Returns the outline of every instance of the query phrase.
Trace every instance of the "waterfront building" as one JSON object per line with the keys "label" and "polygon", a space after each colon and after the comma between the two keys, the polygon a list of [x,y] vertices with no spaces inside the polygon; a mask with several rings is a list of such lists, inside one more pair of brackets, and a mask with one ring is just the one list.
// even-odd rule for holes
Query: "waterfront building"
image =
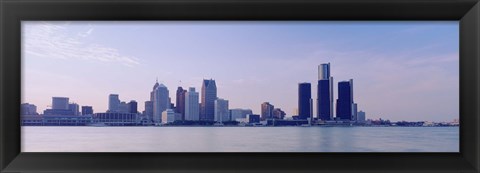
{"label": "waterfront building", "polygon": [[119,107],[119,111],[117,112],[125,113],[129,113],[129,111],[128,104],[126,102],[122,101],[121,100]]}
{"label": "waterfront building", "polygon": [[336,115],[338,119],[343,120],[352,120],[353,112],[353,103],[354,105],[353,98],[353,79],[348,80],[350,81],[342,81],[338,83],[338,91],[337,108]]}
{"label": "waterfront building", "polygon": [[330,63],[325,63],[327,64],[322,64],[318,66],[318,73],[317,94],[317,118],[320,120],[328,121],[333,119],[333,78],[330,74]]}
{"label": "waterfront building", "polygon": [[67,97],[52,97],[52,109],[57,110],[68,110],[69,108],[68,106],[69,102],[69,98]]}
{"label": "waterfront building", "polygon": [[73,113],[73,115],[80,115],[80,112],[79,105],[75,103],[70,103],[68,107],[69,107],[69,111],[70,109]]}
{"label": "waterfront building", "polygon": [[279,108],[275,108],[273,111],[273,117],[271,118],[276,119],[284,119],[284,118],[286,114],[286,113]]}
{"label": "waterfront building", "polygon": [[353,121],[357,121],[358,117],[358,107],[357,103],[353,103],[352,110],[353,114],[351,120]]}
{"label": "waterfront building", "polygon": [[187,91],[183,89],[183,88],[179,86],[177,89],[176,94],[176,103],[175,112],[179,113],[181,116],[181,120],[184,120],[185,118],[185,95]]}
{"label": "waterfront building", "polygon": [[224,99],[219,98],[215,100],[214,109],[215,110],[214,117],[214,121],[219,122],[221,122],[230,121],[228,105],[228,100],[224,100]]}
{"label": "waterfront building", "polygon": [[199,107],[200,107],[199,102],[199,93],[195,91],[195,88],[191,87],[190,87],[188,91],[188,92],[185,93],[185,116],[184,120],[189,120],[196,121],[200,120],[200,119],[199,112],[200,114]]}
{"label": "waterfront building", "polygon": [[268,102],[265,102],[261,104],[261,119],[264,120],[268,119],[273,118],[273,114],[274,106]]}
{"label": "waterfront building", "polygon": [[128,107],[127,112],[130,113],[138,113],[138,105],[136,101],[135,100],[131,100],[128,104],[127,102],[127,109]]}
{"label": "waterfront building", "polygon": [[252,124],[255,123],[259,123],[260,121],[260,115],[252,114],[248,114],[246,118],[248,122],[248,123]]}
{"label": "waterfront building", "polygon": [[175,113],[173,109],[166,109],[166,110],[162,112],[162,119],[161,123],[164,124],[166,124],[171,123],[175,121]]}
{"label": "waterfront building", "polygon": [[217,90],[215,80],[212,79],[208,80],[204,79],[203,81],[201,93],[201,103],[200,112],[201,110],[200,116],[200,120],[210,121],[214,121],[214,103],[217,98]]}
{"label": "waterfront building", "polygon": [[37,107],[34,104],[24,103],[22,104],[21,105],[21,115],[38,115],[37,111]]}
{"label": "waterfront building", "polygon": [[162,84],[158,84],[158,80],[154,87],[152,93],[153,91],[153,112],[154,122],[156,123],[160,123],[161,121],[161,116],[162,112],[169,108],[170,106],[169,92],[166,86]]}
{"label": "waterfront building", "polygon": [[357,114],[357,122],[360,123],[365,123],[366,121],[366,113],[363,111],[359,111]]}
{"label": "waterfront building", "polygon": [[240,118],[246,118],[246,115],[249,114],[253,114],[252,110],[250,109],[242,109],[236,108],[238,109],[231,109],[229,110],[230,118],[232,121]]}
{"label": "waterfront building", "polygon": [[45,115],[28,115],[22,114],[20,119],[21,121],[21,126],[43,126],[43,116]]}
{"label": "waterfront building", "polygon": [[298,93],[298,115],[300,119],[307,119],[311,117],[312,116],[311,109],[311,84],[309,83],[301,83],[299,84]]}
{"label": "waterfront building", "polygon": [[309,121],[305,119],[288,120],[278,119],[271,119],[267,120],[267,126],[298,126],[305,125],[309,123]]}
{"label": "waterfront building", "polygon": [[44,110],[43,114],[46,115],[73,115],[75,114],[72,110],[68,109],[48,109]]}
{"label": "waterfront building", "polygon": [[153,101],[145,101],[145,105],[144,116],[145,116],[147,120],[153,120]]}
{"label": "waterfront building", "polygon": [[120,110],[120,102],[121,104],[119,97],[119,95],[117,94],[110,94],[109,96],[109,100],[108,104],[109,102],[108,111],[106,112],[119,112]]}
{"label": "waterfront building", "polygon": [[103,124],[107,126],[134,126],[138,124],[137,120],[138,120],[137,114],[131,113],[108,112],[107,112],[105,113],[95,113],[93,116],[93,123],[98,124]]}
{"label": "waterfront building", "polygon": [[93,107],[91,106],[82,106],[81,108],[82,114],[80,115],[92,115],[93,113]]}

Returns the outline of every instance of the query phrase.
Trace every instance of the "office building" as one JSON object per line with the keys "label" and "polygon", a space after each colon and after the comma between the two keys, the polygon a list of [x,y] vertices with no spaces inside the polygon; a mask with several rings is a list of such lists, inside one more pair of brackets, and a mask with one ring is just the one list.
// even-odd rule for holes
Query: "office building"
{"label": "office building", "polygon": [[268,119],[273,118],[273,112],[274,106],[268,102],[265,102],[261,104],[261,119],[264,120]]}
{"label": "office building", "polygon": [[261,122],[260,121],[260,115],[250,114],[248,114],[246,118],[248,122],[248,123],[252,124]]}
{"label": "office building", "polygon": [[137,114],[129,113],[109,112],[105,112],[107,113],[95,113],[93,116],[93,123],[99,124],[101,123],[106,125],[107,126],[132,126],[137,125],[137,121],[138,119]]}
{"label": "office building", "polygon": [[344,120],[352,120],[353,112],[353,103],[354,105],[353,98],[353,79],[349,80],[351,81],[342,81],[338,83],[338,93],[337,106],[336,115],[337,119]]}
{"label": "office building", "polygon": [[357,123],[365,123],[366,121],[366,113],[363,111],[359,111],[357,114]]}
{"label": "office building", "polygon": [[82,115],[92,115],[93,113],[93,107],[91,106],[83,106],[81,107]]}
{"label": "office building", "polygon": [[358,110],[358,106],[357,103],[353,103],[352,111],[353,113],[351,120],[353,121],[357,121],[358,112],[357,108]]}
{"label": "office building", "polygon": [[221,122],[230,121],[229,112],[228,104],[228,100],[224,100],[224,99],[219,98],[215,100],[214,109],[215,110],[214,115],[214,121],[219,122]]}
{"label": "office building", "polygon": [[52,109],[57,110],[68,110],[69,108],[68,106],[69,102],[69,98],[67,97],[52,97]]}
{"label": "office building", "polygon": [[162,119],[161,123],[164,124],[166,124],[171,123],[175,121],[175,113],[173,109],[166,109],[166,110],[162,112]]}
{"label": "office building", "polygon": [[119,95],[117,94],[110,94],[109,96],[109,100],[108,104],[109,102],[108,111],[106,112],[119,112],[120,110],[120,102],[121,104],[119,97]]}
{"label": "office building", "polygon": [[24,103],[22,104],[21,105],[21,115],[38,115],[37,111],[37,107],[34,104]]}
{"label": "office building", "polygon": [[73,115],[80,115],[80,109],[78,104],[74,103],[70,103],[68,107],[69,107],[69,111],[70,109],[73,113]]}
{"label": "office building", "polygon": [[201,112],[200,116],[200,120],[210,121],[214,121],[214,103],[217,98],[217,90],[215,80],[211,79],[210,80],[206,80],[204,79],[203,81],[201,93],[201,109],[200,107]]}
{"label": "office building", "polygon": [[128,104],[127,102],[127,106],[128,108],[127,113],[138,113],[138,104],[135,100],[131,100]]}
{"label": "office building", "polygon": [[253,114],[251,109],[240,109],[236,108],[238,109],[231,109],[229,110],[230,114],[230,118],[232,121],[237,119],[244,118],[242,119],[246,118],[247,113],[248,114]]}
{"label": "office building", "polygon": [[200,107],[199,102],[199,93],[195,91],[195,89],[196,88],[190,87],[188,91],[185,94],[185,116],[184,120],[196,121],[200,120],[200,115],[199,117],[200,112],[199,107]]}
{"label": "office building", "polygon": [[333,78],[330,74],[330,63],[326,63],[328,64],[322,64],[318,66],[318,73],[317,94],[317,118],[321,120],[325,120],[325,121],[334,119],[333,118]]}
{"label": "office building", "polygon": [[299,119],[307,119],[311,117],[312,115],[311,110],[311,84],[309,83],[301,83],[299,84],[298,93],[298,113]]}
{"label": "office building", "polygon": [[152,120],[153,120],[153,101],[145,101],[145,105],[144,116],[147,118],[145,119]]}
{"label": "office building", "polygon": [[274,110],[273,108],[273,118],[276,119],[284,119],[284,118],[286,114],[286,113],[279,108],[275,108]]}
{"label": "office building", "polygon": [[181,120],[184,120],[185,118],[185,96],[187,91],[182,88],[183,87],[178,87],[176,93],[176,103],[175,112],[179,113],[181,116]]}
{"label": "office building", "polygon": [[161,121],[162,112],[169,108],[170,107],[170,103],[169,92],[166,86],[162,84],[158,84],[158,80],[154,87],[152,93],[153,91],[153,115],[155,123],[160,123]]}

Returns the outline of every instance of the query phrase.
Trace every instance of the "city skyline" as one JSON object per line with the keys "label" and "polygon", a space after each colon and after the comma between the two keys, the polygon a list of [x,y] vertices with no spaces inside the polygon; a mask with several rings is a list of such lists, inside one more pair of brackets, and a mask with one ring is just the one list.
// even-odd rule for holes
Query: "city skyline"
{"label": "city skyline", "polygon": [[[197,91],[201,91],[202,79],[215,79],[219,98],[229,99],[229,108],[235,108],[252,109],[254,114],[260,114],[260,103],[269,102],[287,112],[287,115],[294,115],[294,110],[297,106],[297,88],[299,83],[307,82],[312,84],[312,99],[316,100],[316,68],[305,65],[312,59],[319,65],[326,62],[332,62],[331,74],[334,78],[333,87],[336,90],[338,82],[348,80],[352,78],[355,80],[355,102],[359,104],[357,109],[367,112],[369,118],[382,118],[394,120],[421,120],[444,121],[458,118],[458,38],[452,42],[439,42],[448,45],[457,45],[454,47],[438,44],[438,39],[434,45],[423,43],[429,46],[420,49],[410,50],[402,47],[403,51],[397,51],[398,54],[404,54],[412,51],[417,53],[409,56],[426,57],[418,59],[408,59],[407,63],[395,64],[391,59],[403,59],[396,57],[383,59],[378,55],[373,56],[373,60],[368,58],[371,54],[355,50],[356,54],[338,53],[328,53],[324,55],[320,52],[313,53],[310,58],[304,58],[293,55],[299,52],[294,52],[272,60],[270,56],[279,55],[260,49],[256,52],[230,52],[222,50],[221,56],[228,54],[242,54],[249,59],[246,55],[258,53],[261,58],[251,60],[254,61],[246,65],[238,59],[213,59],[209,61],[226,74],[214,74],[209,70],[202,71],[203,66],[212,67],[201,61],[194,61],[196,57],[204,57],[209,55],[194,47],[187,47],[186,51],[192,48],[194,52],[200,51],[201,55],[188,58],[178,58],[174,60],[162,57],[150,59],[146,58],[142,59],[140,55],[128,55],[120,46],[115,48],[103,47],[98,45],[108,45],[105,38],[104,42],[91,41],[97,46],[90,50],[102,52],[105,57],[114,57],[104,61],[92,58],[86,53],[85,57],[57,59],[57,52],[47,52],[47,50],[77,49],[73,46],[85,46],[77,44],[79,40],[86,42],[93,37],[95,32],[101,32],[113,26],[127,27],[128,29],[118,31],[126,32],[133,24],[112,23],[102,24],[94,21],[91,28],[84,22],[72,22],[77,24],[57,22],[40,23],[33,22],[29,25],[23,24],[25,32],[22,36],[26,41],[22,50],[26,52],[23,57],[25,61],[24,65],[23,88],[24,93],[22,101],[35,104],[39,110],[44,110],[49,103],[52,96],[62,96],[67,97],[82,106],[93,106],[94,112],[103,112],[107,110],[107,99],[109,94],[119,94],[122,101],[137,100],[139,109],[144,111],[143,102],[148,101],[150,89],[157,75],[160,82],[168,87],[171,102],[175,103],[175,88],[180,87],[186,88],[195,87]],[[188,22],[168,22],[158,24],[170,29],[177,27],[186,31],[178,32],[176,36],[187,33],[194,37],[190,32],[209,33],[214,40],[227,36],[234,41],[240,39],[224,32],[229,28],[238,33],[242,33],[247,36],[242,30],[234,27],[239,27],[245,29],[253,35],[257,36],[259,31],[272,30],[274,34],[267,34],[266,42],[270,43],[274,36],[279,36],[286,33],[285,37],[293,37],[297,44],[293,44],[293,48],[309,47],[309,44],[302,45],[302,38],[306,43],[315,42],[305,37],[309,34],[302,35],[295,31],[311,28],[326,27],[319,23],[311,22],[299,23],[291,23],[287,25],[280,23],[267,24],[255,23],[242,23],[248,26],[232,23],[224,24],[212,22],[201,23],[194,23],[192,27],[201,30],[187,29]],[[417,34],[424,34],[428,31],[440,28],[440,32],[449,33],[443,40],[449,40],[458,35],[458,23],[427,22],[427,27],[407,26],[393,24],[410,34],[409,36]],[[48,36],[48,32],[61,32],[66,31],[65,37],[71,36],[69,32],[74,33],[76,39],[67,39],[73,47],[57,47],[38,50],[39,46],[32,43],[51,40],[55,44],[54,38],[43,38],[29,30],[38,29]],[[346,56],[361,57],[366,59],[368,64],[372,62],[372,69],[362,68],[353,68],[358,61],[353,64],[346,59],[341,59]],[[373,93],[378,90],[385,99],[393,99],[385,110],[381,110],[386,106],[378,103],[380,97]],[[85,68],[78,68],[79,72],[70,72],[66,69],[72,61],[79,62]],[[174,69],[169,69],[169,66],[191,68],[190,76],[185,76]],[[52,85],[52,81],[63,81],[58,84],[57,93],[44,98],[39,98],[43,95],[56,92],[48,90]],[[337,23],[329,23],[338,27],[366,28],[370,27],[357,23],[352,25]],[[175,44],[201,40],[198,36],[190,39],[184,36]],[[414,102],[419,101],[423,103],[422,110],[416,106],[409,107],[407,101]],[[414,96],[419,93],[428,96],[426,100],[422,97],[418,99],[408,100],[408,96]],[[424,51],[429,52],[441,48],[442,50],[432,52],[442,54],[442,56],[425,55]],[[385,71],[378,71],[375,76],[376,81],[369,80],[361,81],[372,76],[373,71],[381,69]],[[158,61],[169,60],[156,65],[162,67],[171,64],[165,68],[154,67],[156,63],[151,63],[146,60]],[[40,68],[50,66],[41,61],[56,61],[53,68]],[[227,60],[233,61],[245,69],[240,71]],[[404,72],[403,76],[399,75],[390,76],[385,72]],[[83,73],[88,71],[105,73],[95,77],[91,74]],[[156,24],[147,23],[142,26],[145,31],[151,25],[155,28]],[[136,43],[137,48],[144,46],[148,47],[152,45]],[[424,70],[416,68],[410,69],[403,66],[414,67],[423,66]],[[135,78],[127,77],[129,72],[134,73]],[[180,61],[185,66],[176,66],[176,61]],[[338,99],[338,91],[333,92],[333,97]],[[398,93],[383,92],[387,88]],[[392,84],[389,78],[406,81],[396,81]],[[257,68],[269,63],[269,68]],[[245,44],[245,48],[240,47],[239,49],[253,49]],[[412,109],[408,115],[403,109]],[[82,97],[79,93],[91,93]],[[223,28],[219,34],[212,33]],[[381,62],[385,67],[376,67]],[[72,88],[61,88],[63,84]],[[292,59],[300,62],[291,64]],[[361,72],[368,73],[367,77],[363,76]],[[324,47],[323,52],[331,50]],[[252,70],[256,76],[247,72]],[[435,103],[438,109],[433,111]],[[81,91],[82,87],[90,90]],[[313,114],[317,112],[314,105]],[[382,23],[374,23],[372,27]],[[327,24],[327,28],[335,28]],[[445,55],[445,51],[452,53]],[[285,52],[279,49],[274,51]],[[270,74],[265,77],[261,74]],[[399,90],[406,87],[408,90]],[[393,29],[388,26],[386,30]],[[163,33],[157,32],[161,35],[165,37]],[[417,75],[421,80],[415,79]],[[250,92],[255,94],[245,95]],[[257,59],[259,66],[255,64]],[[445,94],[440,96],[434,94]],[[40,86],[34,89],[33,86]],[[335,45],[339,43],[331,42]],[[114,47],[119,45],[109,45]],[[42,55],[52,55],[50,57]],[[429,65],[432,61],[434,65]],[[197,69],[193,65],[198,65]],[[87,80],[91,76],[91,81]],[[401,97],[400,94],[407,95]],[[446,46],[451,50],[445,49]],[[43,89],[44,93],[39,92]],[[251,43],[257,45],[259,43]],[[64,73],[60,73],[63,69]]]}

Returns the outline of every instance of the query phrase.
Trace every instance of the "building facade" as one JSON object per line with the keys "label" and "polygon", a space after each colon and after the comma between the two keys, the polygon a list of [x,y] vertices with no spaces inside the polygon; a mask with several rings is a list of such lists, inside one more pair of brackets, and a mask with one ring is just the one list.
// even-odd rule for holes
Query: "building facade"
{"label": "building facade", "polygon": [[317,118],[320,120],[328,121],[333,119],[333,78],[330,74],[330,63],[325,63],[327,64],[322,64],[318,66],[318,73],[317,94]]}
{"label": "building facade", "polygon": [[250,109],[231,109],[229,110],[230,114],[230,118],[232,121],[238,119],[242,118],[246,118],[246,115],[249,114],[253,114],[252,110]]}
{"label": "building facade", "polygon": [[200,120],[200,115],[199,117],[200,112],[199,107],[200,107],[199,102],[199,93],[195,91],[195,88],[191,87],[190,87],[188,91],[185,95],[185,111],[184,120],[196,121]]}
{"label": "building facade", "polygon": [[117,94],[111,94],[109,95],[109,99],[108,104],[109,102],[108,111],[106,112],[119,112],[120,108],[120,102],[121,104],[119,97],[119,95]]}
{"label": "building facade", "polygon": [[273,111],[273,118],[276,119],[284,119],[286,114],[284,111],[279,108],[275,108]]}
{"label": "building facade", "polygon": [[154,122],[156,123],[160,123],[161,121],[162,112],[171,107],[170,106],[169,92],[166,86],[162,84],[158,84],[158,82],[157,82],[152,92],[153,92],[153,112]]}
{"label": "building facade", "polygon": [[301,83],[299,84],[298,93],[298,113],[299,119],[307,119],[311,117],[312,115],[311,110],[311,84],[309,83]]}
{"label": "building facade", "polygon": [[178,87],[176,93],[176,105],[175,112],[179,113],[181,116],[181,120],[185,120],[185,96],[187,91],[182,88],[183,87]]}
{"label": "building facade", "polygon": [[37,107],[34,104],[24,103],[22,104],[21,105],[21,115],[38,115],[37,111]]}
{"label": "building facade", "polygon": [[264,120],[273,118],[273,115],[274,105],[273,105],[268,102],[265,102],[261,104],[261,119]]}
{"label": "building facade", "polygon": [[221,122],[230,121],[229,112],[228,104],[228,100],[223,99],[219,98],[215,100],[214,108],[215,112],[214,114],[214,118],[216,122]]}
{"label": "building facade", "polygon": [[175,111],[172,109],[166,109],[166,110],[162,112],[162,119],[161,123],[164,124],[166,124],[171,123],[175,121]]}
{"label": "building facade", "polygon": [[349,81],[342,81],[338,83],[338,91],[337,108],[336,115],[337,119],[344,120],[352,120],[353,112],[353,81],[352,79]]}
{"label": "building facade", "polygon": [[200,120],[210,121],[214,121],[215,105],[215,101],[217,98],[217,90],[215,80],[211,79],[210,80],[206,80],[204,79],[203,81],[201,94],[201,106],[200,108],[201,112],[200,116]]}
{"label": "building facade", "polygon": [[131,101],[127,103],[128,110],[126,111],[129,113],[138,113],[138,104],[135,100],[131,100]]}
{"label": "building facade", "polygon": [[52,97],[52,109],[61,110],[66,110],[68,109],[69,99],[68,97]]}
{"label": "building facade", "polygon": [[93,107],[91,106],[83,106],[81,107],[82,113],[82,115],[92,115],[93,113]]}
{"label": "building facade", "polygon": [[145,105],[144,116],[145,116],[147,120],[153,120],[153,101],[145,101]]}

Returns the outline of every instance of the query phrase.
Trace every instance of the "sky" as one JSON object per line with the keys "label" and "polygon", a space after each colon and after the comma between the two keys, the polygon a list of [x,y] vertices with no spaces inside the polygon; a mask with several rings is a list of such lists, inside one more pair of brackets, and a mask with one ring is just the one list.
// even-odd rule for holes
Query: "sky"
{"label": "sky", "polygon": [[[229,108],[247,108],[260,115],[260,103],[269,102],[287,113],[287,117],[295,114],[298,100],[298,82],[312,82],[312,99],[316,102],[317,65],[331,62],[331,74],[334,80],[334,99],[338,97],[337,82],[354,79],[354,100],[358,105],[358,109],[366,112],[367,119],[388,119],[394,121],[451,121],[459,118],[459,21],[383,21],[379,22],[357,21],[169,21],[22,21],[22,102],[35,104],[39,113],[51,106],[51,98],[57,96],[66,97],[82,106],[93,106],[94,112],[105,112],[108,107],[108,94],[118,94],[122,101],[136,100],[139,104],[139,111],[143,111],[156,79],[167,86],[173,103],[178,85],[184,88],[193,87],[200,93],[203,79],[216,79],[218,97],[229,100]],[[314,105],[314,116],[317,111]]]}

